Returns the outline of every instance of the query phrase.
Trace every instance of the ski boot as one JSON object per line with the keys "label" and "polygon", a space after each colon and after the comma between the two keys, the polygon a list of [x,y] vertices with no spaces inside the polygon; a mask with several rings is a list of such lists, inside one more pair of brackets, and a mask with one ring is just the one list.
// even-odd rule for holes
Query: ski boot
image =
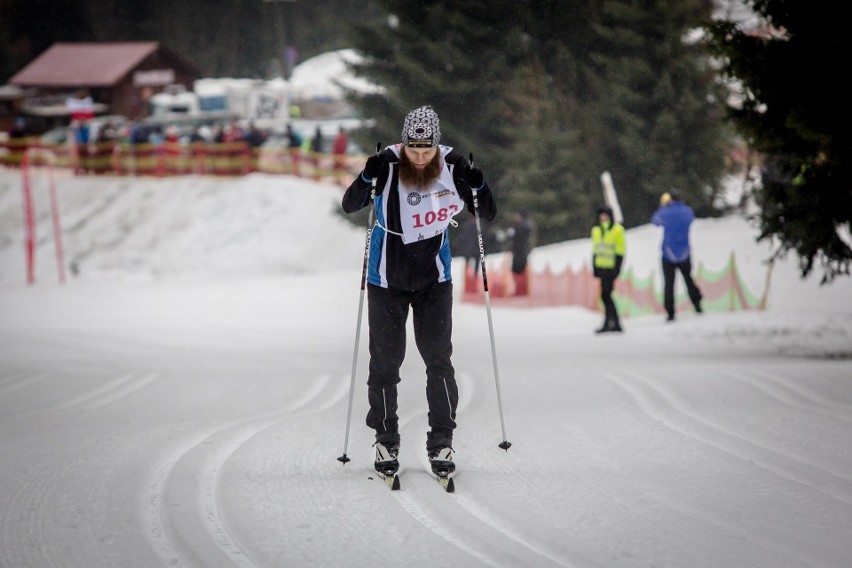
{"label": "ski boot", "polygon": [[386,477],[392,476],[396,474],[399,468],[399,463],[397,458],[399,450],[399,442],[377,442],[373,445],[376,449],[376,456],[374,464],[375,470]]}
{"label": "ski boot", "polygon": [[453,461],[453,449],[450,447],[440,447],[428,451],[428,455],[433,473],[440,478],[446,478],[453,474],[455,469],[455,465]]}

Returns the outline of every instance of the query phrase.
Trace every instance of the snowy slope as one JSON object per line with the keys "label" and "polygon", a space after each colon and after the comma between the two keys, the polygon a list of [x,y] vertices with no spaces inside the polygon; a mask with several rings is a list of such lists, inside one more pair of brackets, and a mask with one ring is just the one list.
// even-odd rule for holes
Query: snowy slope
{"label": "snowy slope", "polygon": [[[33,178],[40,224],[36,285],[25,284],[20,173],[2,170],[0,185],[0,475],[0,566],[364,566],[390,562],[405,566],[590,567],[842,567],[852,558],[852,293],[849,279],[821,290],[814,279],[801,281],[792,258],[774,267],[767,312],[683,315],[667,326],[659,316],[626,319],[624,336],[594,336],[600,315],[578,308],[492,310],[498,368],[494,370],[485,307],[458,302],[455,309],[454,356],[461,393],[457,447],[457,494],[445,494],[426,473],[423,365],[412,345],[400,375],[402,491],[393,494],[371,473],[372,433],[364,427],[367,330],[364,320],[356,358],[355,343],[365,231],[338,218],[340,188],[286,177],[143,179],[57,177],[65,258],[79,265],[79,274],[58,285],[47,197],[48,177],[42,172]],[[755,230],[742,219],[698,220],[693,233],[698,258],[714,269],[734,251],[751,289],[762,288],[768,249],[754,243]],[[640,272],[656,270],[660,231],[645,225],[628,232],[628,263]],[[588,241],[580,240],[536,249],[531,258],[534,267],[576,265],[588,259]],[[346,429],[355,363],[352,417]],[[497,448],[504,437],[513,444],[507,452]],[[344,466],[337,460],[345,451],[352,461]]]}

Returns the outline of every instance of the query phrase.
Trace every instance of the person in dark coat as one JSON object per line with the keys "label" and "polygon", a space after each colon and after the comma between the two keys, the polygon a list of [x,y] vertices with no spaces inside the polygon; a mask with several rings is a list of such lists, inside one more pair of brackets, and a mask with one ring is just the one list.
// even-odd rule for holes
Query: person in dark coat
{"label": "person in dark coat", "polygon": [[314,135],[310,142],[310,159],[314,172],[314,179],[318,180],[321,178],[320,171],[321,162],[320,161],[321,154],[323,153],[324,145],[323,135],[318,124],[315,129]]}
{"label": "person in dark coat", "polygon": [[400,440],[397,398],[399,371],[406,353],[406,326],[409,310],[413,313],[414,340],[426,367],[426,390],[429,429],[425,447],[434,473],[454,472],[452,443],[459,397],[451,355],[453,289],[451,269],[452,261],[448,229],[454,217],[465,209],[474,214],[473,189],[477,191],[479,213],[485,220],[493,220],[498,209],[480,168],[472,167],[462,153],[440,143],[440,121],[433,108],[425,106],[412,110],[405,118],[400,143],[389,146],[367,159],[364,169],[346,190],[341,203],[345,212],[352,213],[372,205],[377,218],[370,237],[367,279],[369,339],[368,410],[366,424],[375,431],[376,471],[388,477],[400,467],[397,458]]}
{"label": "person in dark coat", "polygon": [[534,227],[528,210],[522,208],[517,211],[514,218],[514,223],[507,233],[511,240],[512,259],[511,268],[515,287],[514,296],[526,296],[529,292],[529,278],[527,269],[529,256],[532,246]]}
{"label": "person in dark coat", "polygon": [[652,216],[651,221],[654,225],[663,227],[664,231],[662,245],[662,268],[664,279],[664,305],[667,315],[667,322],[675,321],[674,281],[677,271],[681,273],[687,288],[688,295],[697,313],[702,313],[702,294],[692,277],[691,250],[689,233],[691,225],[695,217],[693,209],[683,202],[679,191],[674,190],[661,195],[660,206]]}

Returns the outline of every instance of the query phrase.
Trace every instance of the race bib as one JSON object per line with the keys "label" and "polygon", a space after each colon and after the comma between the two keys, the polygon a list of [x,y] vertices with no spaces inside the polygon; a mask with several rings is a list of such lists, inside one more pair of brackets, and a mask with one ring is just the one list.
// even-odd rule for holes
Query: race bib
{"label": "race bib", "polygon": [[[441,176],[428,188],[408,188],[400,181],[398,188],[400,196],[400,215],[402,227],[402,240],[406,244],[430,238],[442,234],[451,222],[453,217],[462,211],[465,205],[458,193],[448,167],[442,167]],[[452,149],[444,146],[440,146],[442,158]]]}

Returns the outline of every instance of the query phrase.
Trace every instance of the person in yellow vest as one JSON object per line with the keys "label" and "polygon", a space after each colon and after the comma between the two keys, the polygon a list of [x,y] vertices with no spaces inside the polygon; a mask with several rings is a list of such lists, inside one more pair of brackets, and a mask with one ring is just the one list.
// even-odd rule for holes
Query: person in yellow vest
{"label": "person in yellow vest", "polygon": [[604,322],[601,328],[597,329],[595,333],[618,332],[623,331],[612,295],[615,283],[620,273],[626,249],[624,226],[614,222],[612,209],[607,206],[603,206],[598,209],[598,221],[591,229],[593,275],[600,280],[600,292],[605,314]]}

